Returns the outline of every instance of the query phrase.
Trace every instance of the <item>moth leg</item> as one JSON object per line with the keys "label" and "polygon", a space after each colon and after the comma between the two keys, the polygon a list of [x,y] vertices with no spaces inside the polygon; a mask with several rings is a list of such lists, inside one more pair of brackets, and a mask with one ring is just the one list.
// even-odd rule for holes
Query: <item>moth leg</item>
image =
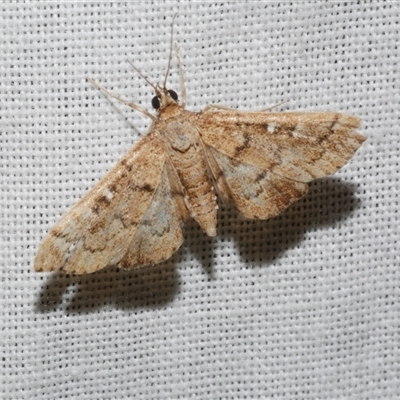
{"label": "moth leg", "polygon": [[101,91],[107,95],[130,107],[135,110],[140,112],[150,118],[154,121],[158,119],[153,116],[153,115],[146,110],[139,106],[120,97],[109,91],[105,88],[89,77],[85,78],[94,86]]}
{"label": "moth leg", "polygon": [[179,70],[180,77],[181,95],[181,104],[184,108],[186,105],[186,88],[185,84],[184,75],[183,65],[178,45],[175,43],[175,48],[177,55]]}
{"label": "moth leg", "polygon": [[260,110],[260,112],[268,112],[280,106],[289,102],[289,100],[284,100],[280,102],[267,108]]}

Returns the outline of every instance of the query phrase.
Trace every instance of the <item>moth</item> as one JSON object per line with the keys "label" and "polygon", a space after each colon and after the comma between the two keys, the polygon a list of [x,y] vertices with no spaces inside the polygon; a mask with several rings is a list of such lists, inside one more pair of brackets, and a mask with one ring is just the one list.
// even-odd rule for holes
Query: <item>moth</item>
{"label": "moth", "polygon": [[201,113],[185,110],[186,94],[181,56],[176,45],[181,85],[181,101],[174,90],[169,90],[166,85],[169,74],[172,50],[172,34],[168,66],[162,86],[152,84],[137,68],[133,66],[153,88],[155,93],[152,103],[157,112],[157,116],[126,100],[120,98],[90,79],[93,84],[105,93],[150,117],[153,121],[149,132],[130,149],[102,180],[79,201],[49,232],[41,244],[35,259],[35,271],[61,271],[71,274],[89,274],[111,265],[128,268],[160,263],[170,257],[183,244],[183,227],[188,218],[193,218],[210,238],[216,235],[218,198],[224,203],[230,200],[242,215],[251,219],[268,219],[276,216],[307,193],[309,182],[330,175],[346,164],[366,138],[356,132],[361,120],[354,116],[333,112],[274,112],[267,110],[252,112],[243,112],[216,105],[208,105]]}

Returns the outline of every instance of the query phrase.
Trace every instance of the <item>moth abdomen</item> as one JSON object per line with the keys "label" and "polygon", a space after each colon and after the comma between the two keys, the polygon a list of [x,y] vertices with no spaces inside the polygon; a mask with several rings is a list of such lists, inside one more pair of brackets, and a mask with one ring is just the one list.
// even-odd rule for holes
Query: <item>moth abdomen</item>
{"label": "moth abdomen", "polygon": [[[191,145],[186,147],[184,153],[181,148],[177,150],[172,149],[171,160],[176,170],[185,194],[186,202],[188,208],[191,215],[199,224],[204,231],[210,236],[216,236],[217,212],[217,205],[215,193],[213,192],[212,183],[209,176],[205,159],[203,153],[191,141]],[[179,140],[179,143],[184,143],[184,140]]]}

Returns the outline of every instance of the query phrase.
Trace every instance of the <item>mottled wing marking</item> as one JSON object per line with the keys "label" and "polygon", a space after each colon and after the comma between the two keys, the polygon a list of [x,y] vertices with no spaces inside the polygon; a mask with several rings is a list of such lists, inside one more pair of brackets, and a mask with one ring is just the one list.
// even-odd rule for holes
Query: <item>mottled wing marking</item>
{"label": "mottled wing marking", "polygon": [[256,166],[265,171],[270,171],[279,176],[300,182],[306,182],[332,174],[344,165],[349,160],[365,139],[362,135],[358,134],[355,130],[359,125],[360,120],[353,116],[336,113],[277,113],[222,111],[205,111],[198,119],[197,125],[204,143],[234,160],[250,165]]}
{"label": "mottled wing marking", "polygon": [[179,207],[171,191],[168,175],[166,167],[164,168],[161,181],[152,200],[151,205],[143,216],[140,225],[132,238],[128,251],[119,264],[124,268],[133,268],[142,265],[156,264],[170,257],[180,247],[183,242],[182,224],[183,220],[179,211]]}
{"label": "mottled wing marking", "polygon": [[210,147],[209,149],[218,163],[223,174],[223,177],[228,187],[228,194],[232,199],[238,211],[246,217],[252,219],[267,219],[278,215],[292,203],[300,198],[307,193],[308,188],[307,184],[298,182],[282,177],[253,165],[238,162]]}
{"label": "mottled wing marking", "polygon": [[[149,209],[153,213],[163,213],[156,209],[156,204],[162,206],[158,195],[161,182],[163,195],[168,196],[167,184],[164,171],[166,158],[163,146],[155,135],[149,134],[134,146],[127,153],[107,175],[60,220],[50,231],[41,244],[35,260],[35,271],[53,271],[61,269],[65,272],[77,274],[90,273],[110,265],[119,263],[130,248],[133,236],[138,235],[139,227],[144,218],[151,218]],[[175,231],[175,236],[167,239],[173,248],[179,247],[182,238]],[[160,255],[154,255],[156,262],[160,261]],[[178,217],[174,215],[173,224]]]}

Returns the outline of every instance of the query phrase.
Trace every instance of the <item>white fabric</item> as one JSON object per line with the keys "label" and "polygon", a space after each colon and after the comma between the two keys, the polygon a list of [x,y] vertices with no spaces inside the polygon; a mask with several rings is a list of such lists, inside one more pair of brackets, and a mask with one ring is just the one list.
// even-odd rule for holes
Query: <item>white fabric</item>
{"label": "white fabric", "polygon": [[[399,151],[399,2],[299,2],[168,2],[57,2],[4,2],[1,6],[0,43],[1,255],[0,398],[5,399],[100,399],[133,398],[147,399],[392,398],[399,398],[400,340]],[[351,113],[363,119],[361,131],[368,139],[349,164],[331,178],[312,183],[310,193],[275,220],[247,222],[232,207],[220,210],[217,239],[209,239],[194,222],[187,226],[185,244],[171,260],[154,267],[127,272],[111,268],[89,276],[73,277],[60,274],[35,274],[32,266],[35,253],[45,233],[123,154],[145,132],[150,123],[146,117],[106,98],[85,80],[88,75],[115,92],[151,110],[152,90],[128,64],[129,59],[154,82],[161,83],[166,69],[172,17],[177,10],[174,39],[179,43],[184,63],[189,110],[198,111],[211,102],[253,111],[290,99],[280,110],[327,110]],[[168,87],[180,90],[175,55]]]}

